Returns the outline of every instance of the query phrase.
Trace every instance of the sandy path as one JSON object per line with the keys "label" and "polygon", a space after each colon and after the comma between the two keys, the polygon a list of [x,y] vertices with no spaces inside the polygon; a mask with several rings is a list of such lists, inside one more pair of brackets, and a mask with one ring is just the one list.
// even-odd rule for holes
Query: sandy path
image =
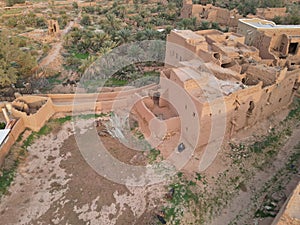
{"label": "sandy path", "polygon": [[[49,53],[45,58],[43,58],[39,65],[41,67],[45,67],[57,61],[58,61],[62,60],[60,59],[61,57],[60,52],[63,46],[63,44],[62,46],[64,36],[71,30],[75,23],[74,21],[71,21],[65,28],[65,29],[61,31],[61,34],[60,39],[58,42],[54,43],[52,48]],[[76,24],[78,21],[79,23],[79,19],[81,16],[81,11],[76,19],[75,17]]]}

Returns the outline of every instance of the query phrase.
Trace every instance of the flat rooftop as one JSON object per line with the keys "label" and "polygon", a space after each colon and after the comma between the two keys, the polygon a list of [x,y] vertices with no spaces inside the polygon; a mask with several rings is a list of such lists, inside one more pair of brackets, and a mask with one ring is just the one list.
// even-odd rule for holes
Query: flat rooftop
{"label": "flat rooftop", "polygon": [[[203,68],[203,63],[199,61],[194,60],[183,62],[181,63],[185,66],[174,69],[173,70],[176,74],[180,80],[184,82],[190,80],[194,80],[199,86],[192,89],[186,90],[188,92],[196,98],[202,102],[219,98],[229,95],[239,90],[244,88],[244,85],[240,82],[235,81],[235,82],[228,80],[221,80],[215,77],[212,72],[210,72],[208,68]],[[197,67],[202,64],[202,68]]]}
{"label": "flat rooftop", "polygon": [[256,28],[273,29],[300,29],[300,25],[276,25],[274,22],[257,18],[252,18],[254,19],[240,19],[239,21],[241,22],[249,25]]}
{"label": "flat rooftop", "polygon": [[203,36],[199,35],[194,32],[190,30],[175,30],[177,29],[171,31],[173,32],[185,39],[192,39],[201,40],[205,41],[205,38]]}

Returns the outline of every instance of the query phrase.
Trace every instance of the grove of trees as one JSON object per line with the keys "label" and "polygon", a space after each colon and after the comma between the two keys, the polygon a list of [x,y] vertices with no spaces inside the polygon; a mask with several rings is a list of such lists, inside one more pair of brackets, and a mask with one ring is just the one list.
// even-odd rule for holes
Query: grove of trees
{"label": "grove of trees", "polygon": [[16,83],[17,79],[22,78],[27,78],[32,75],[32,71],[37,65],[35,58],[31,54],[30,52],[26,52],[20,49],[26,44],[22,38],[18,37],[10,37],[8,32],[2,31],[0,33],[0,86],[4,87],[5,86]]}

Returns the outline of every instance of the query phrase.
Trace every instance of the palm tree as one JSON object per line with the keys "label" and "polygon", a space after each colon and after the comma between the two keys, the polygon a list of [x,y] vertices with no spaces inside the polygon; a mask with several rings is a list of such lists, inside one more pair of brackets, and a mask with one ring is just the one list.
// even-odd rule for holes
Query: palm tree
{"label": "palm tree", "polygon": [[143,40],[152,40],[156,38],[157,36],[157,31],[156,31],[152,29],[147,28],[147,30],[146,28],[143,32]]}
{"label": "palm tree", "polygon": [[136,22],[137,27],[141,27],[142,26],[144,22],[143,18],[139,15],[135,16],[131,18]]}
{"label": "palm tree", "polygon": [[131,41],[132,37],[131,32],[132,31],[126,28],[122,29],[117,32],[117,38],[120,42],[121,44],[126,43],[130,41]]}
{"label": "palm tree", "polygon": [[89,56],[87,59],[83,60],[81,66],[80,64],[79,70],[81,73],[82,75],[86,70],[96,59],[96,57],[94,56]]}
{"label": "palm tree", "polygon": [[192,18],[185,18],[181,20],[178,24],[179,28],[182,29],[187,30],[185,29],[195,30],[196,28],[196,18],[194,17]]}
{"label": "palm tree", "polygon": [[111,30],[112,27],[113,30],[117,30],[119,29],[121,25],[121,21],[113,14],[107,14],[106,17],[108,25],[110,25],[110,29],[107,30]]}
{"label": "palm tree", "polygon": [[78,49],[80,53],[85,53],[89,52],[91,45],[91,40],[87,38],[85,38],[81,40],[80,41],[77,45],[77,49]]}
{"label": "palm tree", "polygon": [[126,13],[127,15],[127,10],[125,6],[123,5],[119,7],[119,14],[120,18],[125,18]]}
{"label": "palm tree", "polygon": [[95,33],[93,37],[91,39],[91,48],[94,52],[98,52],[101,47],[103,46],[104,42],[109,41],[111,37],[106,33],[102,32],[100,33]]}
{"label": "palm tree", "polygon": [[130,46],[127,53],[129,58],[133,60],[134,61],[140,61],[141,57],[142,59],[143,53],[144,55],[143,48],[142,50],[139,46],[135,45],[131,45],[133,46]]}
{"label": "palm tree", "polygon": [[111,40],[109,40],[105,41],[102,45],[102,47],[98,50],[97,55],[101,56],[105,55],[110,52],[113,48],[117,47],[118,44],[115,42]]}

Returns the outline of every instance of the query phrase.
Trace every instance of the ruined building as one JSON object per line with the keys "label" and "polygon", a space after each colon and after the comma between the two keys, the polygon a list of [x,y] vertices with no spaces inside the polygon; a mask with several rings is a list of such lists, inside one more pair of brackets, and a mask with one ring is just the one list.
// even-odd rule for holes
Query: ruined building
{"label": "ruined building", "polygon": [[[268,60],[262,60],[260,51],[254,47],[246,45],[247,37],[234,33],[225,33],[215,30],[209,30],[193,32],[189,30],[174,30],[168,35],[165,61],[167,68],[161,72],[161,77],[159,93],[152,96],[153,104],[149,98],[142,99],[136,105],[135,112],[142,131],[149,139],[164,139],[164,134],[160,133],[163,128],[168,132],[181,132],[180,142],[187,146],[198,146],[194,156],[195,160],[201,153],[201,147],[218,142],[222,142],[223,138],[230,139],[239,131],[252,126],[276,112],[288,106],[291,102],[300,82],[299,75],[300,69],[275,66],[269,64]],[[168,155],[173,149],[168,152],[162,152],[164,156]]]}
{"label": "ruined building", "polygon": [[187,0],[183,2],[183,6],[181,10],[181,18],[190,18],[194,17],[196,18],[198,22],[206,21],[211,22],[216,22],[221,25],[231,27],[237,27],[239,18],[242,18],[242,16],[238,14],[237,10],[232,10],[230,11],[227,9],[214,6],[211,4],[201,5],[203,4],[194,4],[193,5],[192,0]]}
{"label": "ruined building", "polygon": [[257,8],[256,10],[256,14],[255,16],[259,18],[268,20],[272,20],[276,17],[285,17],[289,14],[287,14],[287,8],[285,7],[281,7],[283,8]]}
{"label": "ruined building", "polygon": [[59,35],[60,34],[60,30],[59,25],[57,20],[48,20],[48,35],[55,36]]}
{"label": "ruined building", "polygon": [[238,33],[245,36],[245,44],[256,47],[259,51],[260,58],[267,60],[271,60],[276,65],[284,66],[285,63],[288,63],[288,68],[291,69],[295,68],[299,68],[300,58],[299,60],[300,52],[300,25],[276,25],[274,22],[255,18],[253,19],[239,19],[237,34]]}

